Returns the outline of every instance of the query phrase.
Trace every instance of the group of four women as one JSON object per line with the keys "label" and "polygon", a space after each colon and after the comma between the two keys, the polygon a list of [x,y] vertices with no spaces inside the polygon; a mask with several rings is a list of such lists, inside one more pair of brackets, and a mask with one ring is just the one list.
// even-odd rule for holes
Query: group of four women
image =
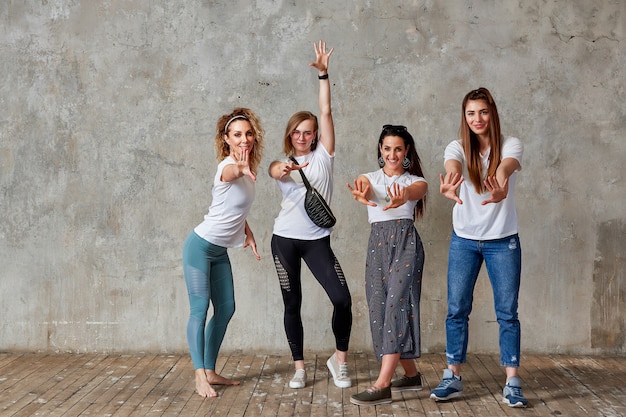
{"label": "group of four women", "polygon": [[[518,373],[520,350],[520,329],[517,311],[521,265],[514,192],[516,173],[521,169],[522,145],[517,138],[502,138],[496,106],[488,90],[481,88],[469,92],[463,100],[460,138],[450,143],[445,150],[445,175],[440,175],[440,193],[455,202],[448,268],[448,314],[446,320],[446,351],[448,366],[438,387],[431,392],[431,398],[441,402],[462,395],[460,367],[466,360],[469,315],[471,311],[474,287],[481,265],[485,262],[493,289],[496,313],[500,329],[501,365],[506,367],[507,380],[503,392],[503,401],[514,407],[526,407]],[[404,126],[384,124],[377,145],[379,170],[358,176],[348,187],[356,201],[367,206],[371,230],[367,249],[365,283],[374,351],[381,364],[380,375],[369,389],[351,396],[351,402],[358,405],[374,405],[392,402],[392,392],[422,389],[422,381],[414,360],[420,356],[420,301],[424,256],[423,246],[413,222],[425,212],[427,187],[414,139]],[[268,173],[276,181],[282,194],[281,209],[274,223],[271,248],[284,304],[284,327],[296,370],[288,385],[295,389],[306,387],[303,341],[301,263],[303,259],[333,304],[332,328],[335,338],[335,351],[326,363],[337,387],[346,388],[352,385],[348,370],[348,348],[352,324],[351,297],[345,277],[330,245],[331,229],[316,226],[307,215],[304,204],[306,190],[298,171],[303,171],[310,182],[329,203],[333,190],[333,172],[335,144],[328,65],[332,51],[322,40],[314,44],[316,61],[308,64],[319,71],[319,118],[307,111],[295,113],[288,121],[284,137],[285,160],[271,162]],[[215,373],[216,360],[228,323],[235,311],[233,280],[227,248],[250,246],[256,258],[260,259],[253,234],[246,220],[255,195],[255,176],[262,156],[264,131],[257,116],[249,109],[238,108],[218,119],[215,141],[219,161],[213,184],[211,205],[203,221],[187,237],[183,250],[183,266],[190,304],[187,338],[195,373],[197,393],[203,397],[217,397],[214,385],[236,385],[240,383]],[[403,367],[404,376],[392,381],[398,363]],[[207,323],[208,309],[212,302],[213,314]]]}

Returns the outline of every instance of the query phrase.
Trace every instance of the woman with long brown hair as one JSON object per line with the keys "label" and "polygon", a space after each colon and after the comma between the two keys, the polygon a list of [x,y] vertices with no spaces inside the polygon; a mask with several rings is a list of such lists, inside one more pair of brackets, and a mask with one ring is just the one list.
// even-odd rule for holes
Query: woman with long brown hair
{"label": "woman with long brown hair", "polygon": [[473,292],[481,266],[485,263],[492,287],[496,316],[499,326],[500,364],[505,368],[507,377],[503,393],[503,401],[511,407],[526,407],[527,401],[523,395],[518,371],[520,360],[520,323],[518,317],[518,302],[521,273],[521,250],[518,232],[518,221],[515,200],[515,185],[517,174],[521,169],[523,146],[518,138],[501,136],[500,122],[496,105],[491,93],[484,87],[468,92],[463,100],[459,139],[451,142],[446,148],[444,158],[445,176],[440,174],[440,191],[442,195],[456,202],[453,209],[453,231],[449,249],[448,270],[448,312],[446,320],[446,354],[448,365],[440,385],[432,391],[431,397],[437,401],[445,401],[462,395],[463,386],[460,374],[462,364],[466,362],[469,331],[469,316],[472,310]]}

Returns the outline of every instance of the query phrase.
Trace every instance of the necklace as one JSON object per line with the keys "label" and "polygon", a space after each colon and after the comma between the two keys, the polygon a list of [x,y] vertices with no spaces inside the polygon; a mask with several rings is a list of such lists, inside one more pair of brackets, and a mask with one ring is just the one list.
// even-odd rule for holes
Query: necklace
{"label": "necklace", "polygon": [[391,197],[389,196],[388,189],[390,189],[396,182],[399,179],[404,175],[404,172],[396,177],[391,183],[388,187],[387,184],[387,174],[386,174],[383,169],[383,177],[385,188],[385,192],[386,194],[385,199],[386,203],[391,201]]}

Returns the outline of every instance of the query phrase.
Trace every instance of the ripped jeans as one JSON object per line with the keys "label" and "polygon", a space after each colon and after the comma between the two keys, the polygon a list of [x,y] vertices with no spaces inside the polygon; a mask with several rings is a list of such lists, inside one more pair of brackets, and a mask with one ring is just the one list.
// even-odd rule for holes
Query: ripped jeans
{"label": "ripped jeans", "polygon": [[518,234],[499,239],[481,241],[462,238],[453,233],[450,243],[448,265],[448,313],[446,319],[446,355],[448,364],[455,365],[465,363],[468,343],[469,318],[472,308],[474,289],[481,266],[484,260],[492,287],[496,317],[499,327],[500,366],[519,367],[521,334],[518,316],[518,304],[521,270],[521,249]]}

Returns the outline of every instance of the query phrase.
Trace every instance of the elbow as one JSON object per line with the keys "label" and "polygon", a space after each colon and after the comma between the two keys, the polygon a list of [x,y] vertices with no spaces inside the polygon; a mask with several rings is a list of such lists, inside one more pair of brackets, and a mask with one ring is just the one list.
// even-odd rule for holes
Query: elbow
{"label": "elbow", "polygon": [[268,175],[274,179],[276,179],[279,177],[278,168],[280,164],[280,162],[279,161],[275,161],[271,163],[268,169]]}
{"label": "elbow", "polygon": [[332,117],[332,110],[330,106],[330,105],[326,106],[321,106],[320,109],[320,116]]}

